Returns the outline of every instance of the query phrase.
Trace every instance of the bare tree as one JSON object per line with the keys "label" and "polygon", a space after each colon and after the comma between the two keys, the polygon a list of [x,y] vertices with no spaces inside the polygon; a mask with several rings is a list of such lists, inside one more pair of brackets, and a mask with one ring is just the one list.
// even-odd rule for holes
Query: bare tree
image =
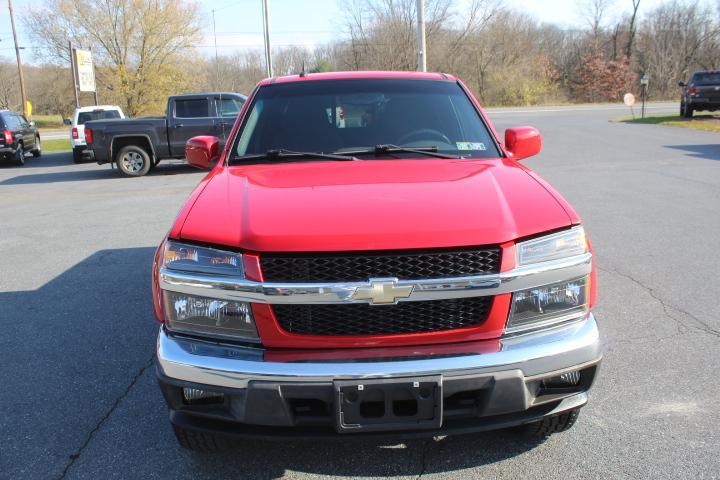
{"label": "bare tree", "polygon": [[76,0],[71,2],[63,0],[46,0],[44,6],[30,9],[25,19],[26,25],[40,42],[39,55],[49,61],[60,63],[69,60],[68,41],[72,40],[81,46],[93,46],[99,68],[97,78],[118,100],[129,115],[136,115],[157,109],[163,98],[173,89],[184,86],[184,79],[194,78],[186,74],[187,62],[183,55],[192,53],[193,47],[201,37],[196,5],[183,0]]}
{"label": "bare tree", "polygon": [[581,9],[583,17],[590,28],[592,36],[596,39],[599,37],[602,31],[602,27],[609,9],[613,6],[615,0],[584,0],[581,4]]}

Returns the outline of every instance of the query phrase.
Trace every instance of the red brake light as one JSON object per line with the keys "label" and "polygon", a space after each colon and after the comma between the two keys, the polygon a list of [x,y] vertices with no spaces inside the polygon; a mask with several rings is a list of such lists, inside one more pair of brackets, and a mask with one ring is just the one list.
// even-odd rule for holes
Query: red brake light
{"label": "red brake light", "polygon": [[4,130],[3,132],[5,144],[10,144],[14,142],[13,134],[12,132],[8,130]]}
{"label": "red brake light", "polygon": [[694,85],[693,87],[690,87],[688,91],[691,95],[693,95],[697,93],[697,89]]}
{"label": "red brake light", "polygon": [[72,138],[76,140],[79,138],[78,129],[76,128],[72,128]]}
{"label": "red brake light", "polygon": [[86,144],[92,144],[93,142],[93,133],[91,129],[87,128],[85,128],[85,140]]}

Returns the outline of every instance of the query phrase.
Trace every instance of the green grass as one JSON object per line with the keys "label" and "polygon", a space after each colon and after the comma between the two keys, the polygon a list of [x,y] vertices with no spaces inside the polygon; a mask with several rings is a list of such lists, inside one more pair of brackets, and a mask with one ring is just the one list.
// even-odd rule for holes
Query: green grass
{"label": "green grass", "polygon": [[30,119],[35,122],[38,128],[64,128],[63,120],[61,115],[32,115]]}
{"label": "green grass", "polygon": [[692,119],[687,119],[677,115],[654,115],[643,118],[637,117],[626,117],[610,120],[614,122],[642,124],[652,124],[679,127],[705,131],[720,132],[720,118],[713,115],[695,115]]}
{"label": "green grass", "polygon": [[69,139],[51,139],[49,140],[42,140],[42,151],[45,153],[60,152],[64,152],[71,151],[72,149]]}

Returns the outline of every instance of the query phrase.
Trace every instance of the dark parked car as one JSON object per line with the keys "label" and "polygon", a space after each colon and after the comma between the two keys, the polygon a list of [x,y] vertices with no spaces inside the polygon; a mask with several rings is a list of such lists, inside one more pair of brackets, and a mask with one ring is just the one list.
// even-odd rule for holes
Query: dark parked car
{"label": "dark parked car", "polygon": [[711,71],[701,71],[695,72],[687,83],[681,82],[678,85],[683,88],[681,101],[680,114],[686,118],[692,118],[694,111],[715,111],[720,109],[720,72],[713,70]]}
{"label": "dark parked car", "polygon": [[34,122],[30,122],[21,114],[7,110],[0,110],[0,128],[2,131],[2,136],[0,136],[0,155],[4,161],[12,161],[18,165],[24,165],[26,153],[30,153],[35,157],[41,156],[41,147],[40,136],[35,126]]}
{"label": "dark parked car", "polygon": [[173,96],[169,97],[166,117],[147,117],[132,119],[97,120],[85,123],[85,140],[88,148],[83,153],[84,158],[93,159],[99,164],[114,163],[122,173],[128,176],[143,176],[163,159],[172,158],[184,159],[186,141],[193,136],[209,135],[218,137],[223,145],[247,97],[236,93],[204,93]]}

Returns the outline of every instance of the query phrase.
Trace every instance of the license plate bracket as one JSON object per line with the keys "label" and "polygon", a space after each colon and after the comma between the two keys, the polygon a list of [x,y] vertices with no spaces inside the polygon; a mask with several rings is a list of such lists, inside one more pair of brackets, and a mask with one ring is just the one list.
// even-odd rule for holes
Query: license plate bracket
{"label": "license plate bracket", "polygon": [[402,430],[433,429],[442,427],[443,407],[442,376],[432,376],[363,380],[334,381],[334,402],[336,430],[340,433],[352,433]]}

